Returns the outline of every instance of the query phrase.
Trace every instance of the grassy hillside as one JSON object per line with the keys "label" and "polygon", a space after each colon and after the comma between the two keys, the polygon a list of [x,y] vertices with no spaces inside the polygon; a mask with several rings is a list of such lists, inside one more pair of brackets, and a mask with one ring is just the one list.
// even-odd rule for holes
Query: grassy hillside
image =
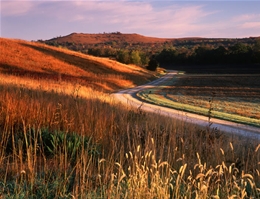
{"label": "grassy hillside", "polygon": [[110,92],[127,87],[131,87],[148,81],[154,78],[154,74],[140,67],[122,64],[115,61],[104,58],[98,58],[78,53],[63,49],[52,47],[42,44],[17,40],[13,40],[0,38],[0,70],[1,80],[9,82],[10,80],[9,76],[11,75],[16,77],[16,81],[19,81],[18,78],[25,78],[33,81],[40,80],[44,82],[45,80],[52,81],[52,83],[56,83],[63,82],[73,84],[80,83],[80,85],[86,87],[99,91]]}
{"label": "grassy hillside", "polygon": [[74,33],[73,33],[66,36],[59,37],[51,39],[48,41],[53,41],[54,40],[58,42],[71,42],[85,44],[94,44],[105,43],[113,41],[117,42],[138,43],[162,43],[164,42],[173,40],[174,39],[161,38],[151,37],[147,37],[142,35],[136,34],[127,34],[115,33],[95,34]]}

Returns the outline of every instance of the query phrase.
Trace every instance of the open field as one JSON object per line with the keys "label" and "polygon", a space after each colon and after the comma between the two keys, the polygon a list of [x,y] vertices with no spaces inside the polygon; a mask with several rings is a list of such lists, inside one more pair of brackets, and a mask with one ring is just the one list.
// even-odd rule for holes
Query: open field
{"label": "open field", "polygon": [[21,41],[0,39],[1,44],[0,67],[0,198],[127,198],[131,199],[144,198],[181,198],[190,199],[197,198],[201,199],[212,198],[260,198],[260,144],[254,140],[249,140],[233,135],[227,135],[215,129],[205,128],[153,114],[145,113],[117,103],[110,97],[109,93],[119,89],[141,84],[155,78],[156,73],[151,73],[142,68],[134,66],[122,65],[107,59],[100,59],[61,49],[48,47],[41,44]]}
{"label": "open field", "polygon": [[260,74],[260,64],[239,64],[241,65],[235,64],[212,64],[194,65],[196,64],[188,65],[178,65],[166,64],[162,64],[161,66],[166,69],[171,70],[185,71],[186,74],[218,74],[223,75],[228,74],[232,75],[233,74],[237,74],[241,75],[246,74]]}
{"label": "open field", "polygon": [[161,88],[153,90],[150,89],[139,93],[139,96],[149,100],[150,102],[157,103],[156,101],[162,105],[163,105],[190,112],[197,113],[208,116],[258,126],[260,126],[260,83],[259,81],[260,75],[255,75],[249,74],[245,75],[239,74],[241,75],[214,75],[210,74],[206,75],[190,75],[180,75],[171,83],[172,85],[165,86]]}

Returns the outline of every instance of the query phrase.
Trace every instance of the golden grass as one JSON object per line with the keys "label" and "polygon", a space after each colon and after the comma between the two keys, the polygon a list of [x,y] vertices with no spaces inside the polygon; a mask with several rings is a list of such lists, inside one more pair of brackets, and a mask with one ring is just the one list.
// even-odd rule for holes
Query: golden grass
{"label": "golden grass", "polygon": [[167,41],[171,41],[175,39],[169,39],[161,38],[149,37],[137,34],[90,34],[76,33],[72,33],[72,34],[62,37],[55,38],[54,40],[60,42],[70,42],[84,44],[97,44],[109,42],[113,41],[117,41],[119,43],[123,42],[132,43],[144,43],[148,44],[155,43],[163,43]]}
{"label": "golden grass", "polygon": [[[229,137],[214,129],[201,129],[193,125],[152,114],[146,114],[137,110],[125,109],[110,99],[109,103],[101,97],[83,98],[76,95],[69,95],[58,92],[46,92],[40,89],[32,89],[4,84],[0,86],[0,145],[0,194],[7,198],[22,195],[33,198],[41,197],[46,198],[74,197],[79,198],[168,198],[207,198],[215,196],[221,198],[244,195],[239,198],[245,198],[245,193],[255,197],[258,195],[260,162],[259,144],[253,140],[242,140],[234,136]],[[60,133],[64,138],[54,141],[53,155],[49,155],[46,143],[51,149],[50,137]],[[72,137],[77,135],[90,141],[85,143],[73,141]],[[76,151],[73,156],[72,150]]]}
{"label": "golden grass", "polygon": [[[89,63],[77,58],[82,54],[76,55],[76,66],[85,71],[83,76],[91,74],[92,81],[87,84],[72,72],[69,79],[62,70],[62,66],[70,74],[68,61],[62,61],[61,55],[54,55],[64,51],[63,56],[72,58],[70,52],[65,50],[45,51],[51,48],[35,44],[19,44],[13,41],[18,49],[37,47],[33,49],[42,53],[38,56],[49,56],[51,64],[53,58],[61,65],[54,73],[35,68],[26,62],[24,51],[19,54],[21,60],[7,61],[1,53],[0,99],[0,197],[7,198],[121,198],[135,199],[140,198],[181,198],[185,199],[224,198],[257,198],[260,194],[260,144],[254,140],[244,140],[238,137],[226,135],[215,129],[201,129],[195,125],[152,114],[148,114],[130,107],[123,107],[115,102],[105,93],[99,90],[119,89],[125,86],[120,84],[137,83],[137,80],[128,79],[124,74],[106,71],[101,75],[102,67],[96,64],[98,71],[92,68],[92,72],[85,70],[79,62]],[[138,79],[143,76],[143,81],[150,77],[145,71],[140,72],[129,70],[137,76],[130,76]],[[31,58],[38,59],[36,66],[40,68],[40,57]],[[117,85],[111,87],[111,81]],[[9,67],[16,64],[18,67]],[[74,63],[74,59],[68,59]]]}
{"label": "golden grass", "polygon": [[[34,79],[41,79],[75,83],[79,83],[83,86],[92,88],[94,90],[98,90],[106,92],[110,92],[127,87],[132,87],[138,84],[146,82],[153,78],[154,74],[153,74],[145,69],[137,66],[122,64],[107,58],[98,58],[67,50],[49,46],[42,44],[30,42],[0,38],[0,49],[1,53],[0,58],[0,74],[13,75]],[[8,77],[2,75],[2,79]]]}

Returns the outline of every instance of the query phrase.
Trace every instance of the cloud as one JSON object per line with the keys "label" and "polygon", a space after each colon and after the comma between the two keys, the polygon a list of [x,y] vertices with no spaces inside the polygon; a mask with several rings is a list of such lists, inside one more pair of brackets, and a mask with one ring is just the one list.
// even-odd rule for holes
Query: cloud
{"label": "cloud", "polygon": [[260,35],[260,14],[244,14],[232,18],[231,23],[235,23],[237,27],[237,29],[242,31],[243,30],[250,30],[255,36]]}
{"label": "cloud", "polygon": [[[202,5],[188,5],[182,6],[175,3],[161,8],[161,5],[154,6],[150,1],[103,1],[65,1],[49,0],[45,1],[35,0],[33,1],[10,1],[4,3],[4,10],[7,12],[3,15],[14,16],[29,14],[32,18],[37,15],[47,16],[50,18],[59,20],[63,22],[74,23],[78,23],[78,26],[93,28],[105,28],[100,32],[107,31],[109,29],[118,28],[116,29],[122,32],[134,32],[142,34],[147,33],[148,36],[162,36],[164,35],[169,36],[173,35],[180,36],[188,33],[192,34],[194,32],[198,31],[201,27],[199,20],[213,13],[204,11]],[[91,32],[98,32],[94,30]]]}
{"label": "cloud", "polygon": [[[70,8],[66,15],[63,13],[65,9],[56,12],[57,17],[63,17],[64,20],[75,21],[80,21],[91,24],[99,24],[99,26],[108,27],[119,27],[118,30],[125,32],[136,32],[138,33],[147,32],[151,33],[147,35],[160,36],[164,35],[168,32],[169,36],[174,34],[180,36],[185,33],[188,32],[198,31],[202,26],[198,24],[200,20],[216,12],[208,12],[203,10],[203,6],[198,6],[190,5],[183,7],[178,5],[174,5],[159,9],[157,7],[153,7],[151,3],[147,2],[133,1],[135,2],[123,1],[85,1],[81,1],[66,4]],[[104,29],[103,31],[108,31]]]}
{"label": "cloud", "polygon": [[34,2],[30,1],[1,1],[1,15],[4,16],[16,16],[23,15],[27,13],[32,9]]}
{"label": "cloud", "polygon": [[251,20],[256,20],[260,18],[260,14],[244,14],[242,15],[236,16],[232,18],[232,21],[235,22],[243,22]]}
{"label": "cloud", "polygon": [[256,21],[258,22],[245,22],[244,25],[243,23],[241,27],[247,29],[258,29],[259,31],[259,35],[260,33],[260,21]]}
{"label": "cloud", "polygon": [[[95,33],[102,32],[119,31],[125,33],[139,33],[147,36],[164,37],[191,37],[195,36],[208,37],[233,37],[241,33],[251,36],[250,30],[252,33],[260,32],[259,25],[260,14],[255,14],[249,11],[234,17],[229,13],[228,9],[219,4],[212,4],[205,1],[188,2],[176,1],[154,1],[142,0],[138,1],[114,0],[87,0],[75,1],[69,0],[65,1],[55,0],[38,0],[24,1],[20,0],[12,1],[2,1],[1,15],[2,19],[8,27],[16,26],[14,23],[23,23],[24,30],[30,23],[36,24],[41,21],[41,30],[45,30],[49,33],[63,35],[67,33],[74,32]],[[42,35],[43,31],[39,34],[35,28],[35,33]],[[216,5],[220,6],[214,7]]]}

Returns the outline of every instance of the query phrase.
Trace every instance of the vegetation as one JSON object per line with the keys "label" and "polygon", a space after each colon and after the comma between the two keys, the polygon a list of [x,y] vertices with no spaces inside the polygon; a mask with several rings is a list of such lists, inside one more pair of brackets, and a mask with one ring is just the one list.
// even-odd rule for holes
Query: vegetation
{"label": "vegetation", "polygon": [[186,49],[184,48],[180,50],[178,49],[165,49],[160,52],[157,56],[157,60],[162,63],[181,64],[248,64],[259,63],[259,54],[260,50],[259,45],[260,39],[258,42],[256,39],[256,43],[252,45],[241,43],[237,43],[231,46],[227,47],[221,46],[217,47],[209,46],[200,46],[194,49]]}
{"label": "vegetation", "polygon": [[[146,37],[135,34],[123,34],[118,32],[116,33],[92,34],[80,34],[74,33],[70,35],[62,37],[50,39],[51,40],[41,41],[49,45],[60,46],[92,55],[103,57],[109,57],[126,64],[133,63],[142,66],[147,66],[150,59],[154,59],[155,55],[157,60],[162,66],[173,65],[186,65],[195,64],[199,65],[206,64],[253,64],[260,63],[259,57],[260,57],[260,38],[228,39],[187,38],[179,39],[166,39]],[[136,59],[132,59],[134,54]]]}
{"label": "vegetation", "polygon": [[229,137],[216,129],[202,129],[181,121],[176,121],[156,115],[145,114],[136,110],[126,109],[112,101],[108,103],[104,101],[91,99],[88,100],[60,94],[43,92],[1,85],[1,121],[0,180],[0,194],[6,198],[20,197],[25,198],[69,198],[73,197],[80,198],[170,198],[224,198],[235,197],[240,198],[259,197],[259,167],[260,155],[258,142],[253,140],[244,140],[234,136]]}
{"label": "vegetation", "polygon": [[0,176],[1,181],[0,192],[6,198],[20,197],[25,198],[69,198],[73,197],[80,198],[155,198],[208,198],[212,197],[221,198],[237,197],[242,198],[259,197],[259,142],[251,140],[244,141],[234,136],[229,137],[215,129],[202,129],[181,121],[177,121],[124,108],[112,101],[108,103],[97,99],[83,99],[71,96],[19,88],[3,85],[1,89],[1,125]]}
{"label": "vegetation", "polygon": [[[0,38],[0,52],[1,50],[0,59],[0,70],[3,80],[8,81],[9,77],[4,77],[4,75],[12,75],[21,78],[32,80],[52,81],[55,86],[55,90],[61,90],[59,88],[69,86],[72,90],[75,84],[82,89],[90,89],[105,92],[112,92],[117,89],[120,89],[144,83],[153,79],[156,74],[148,71],[143,68],[132,65],[127,65],[116,62],[116,61],[105,58],[99,58],[68,50],[49,46],[37,43],[5,39]],[[46,87],[48,87],[48,83],[46,83]]]}
{"label": "vegetation", "polygon": [[154,58],[150,59],[150,60],[148,64],[147,69],[152,71],[156,71],[159,66],[159,64],[155,58]]}
{"label": "vegetation", "polygon": [[[146,81],[155,74],[133,66],[124,66],[108,60],[94,58],[65,50],[19,41],[1,39],[1,61],[0,98],[0,196],[4,198],[188,198],[259,198],[260,194],[260,146],[258,141],[227,135],[217,129],[201,128],[183,121],[178,121],[155,114],[150,114],[121,105],[114,101],[109,92],[138,82],[142,76]],[[105,85],[113,82],[115,86],[105,90]],[[84,79],[95,77],[87,85]],[[56,79],[59,75],[54,71],[60,71],[61,77]],[[96,81],[102,86],[93,86]],[[76,70],[83,69],[78,73],[72,74]],[[107,92],[99,92],[103,89]],[[53,67],[47,68],[48,64]],[[84,68],[85,64],[89,67]],[[68,73],[69,77],[64,75]]]}
{"label": "vegetation", "polygon": [[196,75],[182,74],[167,82],[167,85],[145,90],[138,93],[138,96],[153,103],[177,109],[200,114],[207,116],[210,108],[211,108],[211,116],[217,118],[228,120],[260,127],[260,110],[258,105],[260,96],[259,83],[259,75],[250,75],[246,74],[242,75],[216,75],[210,74],[204,75],[198,74]]}

